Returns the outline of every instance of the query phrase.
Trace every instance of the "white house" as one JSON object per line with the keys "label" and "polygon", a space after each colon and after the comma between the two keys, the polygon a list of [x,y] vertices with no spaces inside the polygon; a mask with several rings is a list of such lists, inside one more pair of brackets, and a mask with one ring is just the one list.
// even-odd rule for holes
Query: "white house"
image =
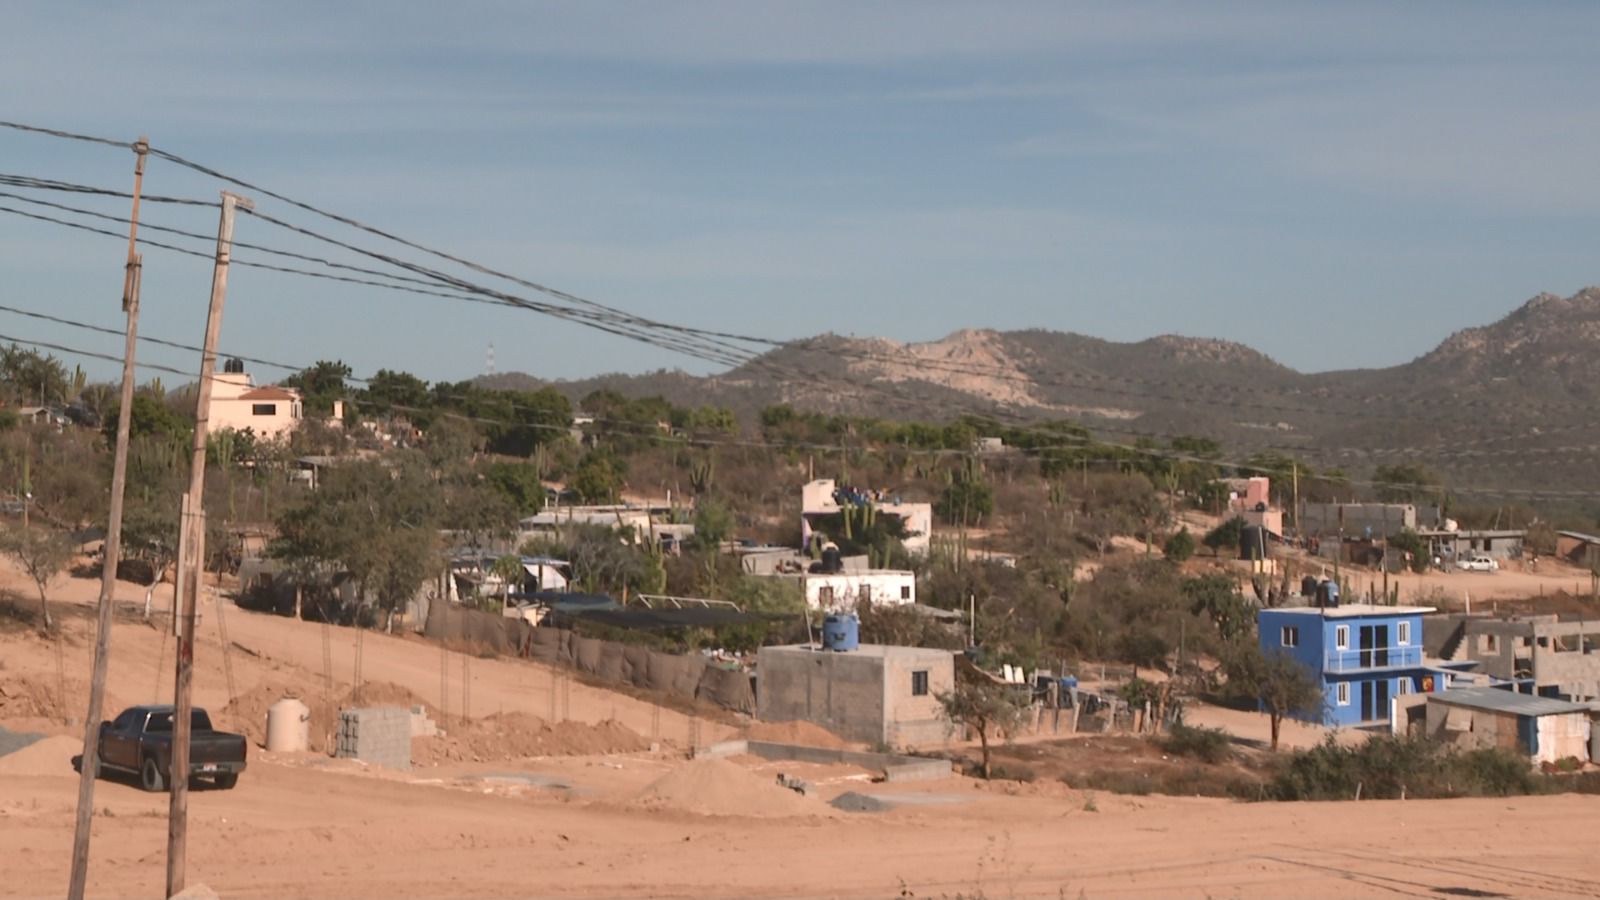
{"label": "white house", "polygon": [[808,608],[825,612],[850,612],[864,601],[880,605],[907,605],[916,603],[916,582],[914,572],[895,570],[866,570],[831,573],[807,573],[799,575],[773,575],[797,580],[805,597]]}
{"label": "white house", "polygon": [[929,550],[933,519],[932,503],[903,502],[898,496],[881,491],[870,491],[838,486],[833,479],[817,479],[803,486],[802,505],[802,546],[809,544],[815,519],[841,512],[841,499],[860,505],[869,504],[873,506],[877,514],[894,516],[903,519],[908,537],[902,541],[908,552],[918,555],[926,554]]}
{"label": "white house", "polygon": [[227,360],[223,371],[214,374],[208,414],[209,426],[212,431],[231,429],[238,431],[250,430],[259,438],[271,440],[286,436],[298,426],[303,414],[301,397],[296,391],[277,386],[257,386],[238,360]]}

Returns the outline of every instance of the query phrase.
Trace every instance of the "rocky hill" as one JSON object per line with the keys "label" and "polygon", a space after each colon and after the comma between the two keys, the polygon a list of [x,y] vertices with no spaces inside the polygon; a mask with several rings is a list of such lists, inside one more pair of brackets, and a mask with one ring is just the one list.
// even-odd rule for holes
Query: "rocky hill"
{"label": "rocky hill", "polygon": [[[815,410],[887,417],[948,418],[967,411],[1012,420],[1073,419],[1110,441],[1193,433],[1215,438],[1239,453],[1275,446],[1317,463],[1359,470],[1375,463],[1419,458],[1463,481],[1544,489],[1600,490],[1600,416],[1600,287],[1565,298],[1541,293],[1495,324],[1460,330],[1431,352],[1408,363],[1388,368],[1303,374],[1237,342],[1165,335],[1129,344],[1061,332],[964,330],[934,342],[914,343],[824,335],[786,345],[725,373],[703,378],[665,371],[638,376],[611,375],[555,384],[576,399],[602,386],[637,396],[660,394],[679,404],[726,404],[746,416],[779,401]],[[524,375],[501,375],[491,383],[506,387],[545,384]]]}

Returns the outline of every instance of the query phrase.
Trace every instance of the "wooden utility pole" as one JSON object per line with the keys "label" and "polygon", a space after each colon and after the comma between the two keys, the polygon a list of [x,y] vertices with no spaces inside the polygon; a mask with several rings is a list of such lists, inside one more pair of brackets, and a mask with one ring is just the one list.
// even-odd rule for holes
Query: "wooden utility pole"
{"label": "wooden utility pole", "polygon": [[1298,480],[1298,462],[1292,463],[1292,479],[1293,487],[1292,506],[1291,511],[1296,538],[1299,538],[1299,503]]}
{"label": "wooden utility pole", "polygon": [[204,340],[197,398],[189,495],[190,513],[180,525],[180,529],[191,529],[189,544],[196,559],[180,597],[180,630],[176,645],[176,665],[174,730],[169,770],[170,792],[167,879],[167,896],[176,894],[185,888],[188,789],[191,731],[193,661],[197,599],[204,579],[203,528],[203,501],[210,402],[215,374],[218,342],[225,299],[236,206],[253,209],[251,200],[223,191],[213,279]]}
{"label": "wooden utility pole", "polygon": [[88,709],[84,721],[85,736],[80,764],[80,780],[69,888],[69,900],[82,900],[86,887],[93,802],[99,756],[99,724],[102,719],[116,576],[120,555],[121,528],[134,389],[137,328],[142,259],[135,251],[143,173],[149,147],[147,137],[141,136],[134,146],[136,161],[129,239],[122,304],[127,317],[124,360],[107,532],[103,547],[102,589],[98,600],[96,638]]}

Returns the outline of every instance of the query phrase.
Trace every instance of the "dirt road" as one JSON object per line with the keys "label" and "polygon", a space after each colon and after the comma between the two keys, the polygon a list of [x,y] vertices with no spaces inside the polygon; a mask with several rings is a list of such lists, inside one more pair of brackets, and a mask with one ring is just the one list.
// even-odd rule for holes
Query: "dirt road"
{"label": "dirt road", "polygon": [[[1199,799],[1086,797],[1063,787],[1008,796],[959,780],[937,786],[929,802],[885,813],[817,814],[781,818],[707,817],[667,810],[642,812],[607,799],[575,800],[540,792],[514,796],[259,761],[232,792],[201,791],[191,796],[191,877],[230,897],[855,897],[1437,896],[1487,890],[1474,896],[1558,897],[1600,896],[1600,873],[1584,844],[1600,802],[1578,797],[1317,804],[1246,804]],[[75,783],[69,772],[53,777],[0,778],[0,858],[6,860],[0,896],[58,896],[66,883]],[[165,799],[122,784],[100,785],[91,888],[95,896],[159,896],[164,871]]]}

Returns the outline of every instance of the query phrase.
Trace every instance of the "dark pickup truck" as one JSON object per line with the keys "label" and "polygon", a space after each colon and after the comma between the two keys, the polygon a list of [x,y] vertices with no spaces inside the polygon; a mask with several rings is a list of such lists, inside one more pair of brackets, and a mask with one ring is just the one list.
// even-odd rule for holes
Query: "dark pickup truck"
{"label": "dark pickup truck", "polygon": [[[100,771],[113,770],[137,775],[143,788],[148,791],[164,791],[171,780],[171,758],[175,708],[171,705],[148,705],[129,708],[112,721],[101,723],[99,745]],[[191,709],[190,777],[211,778],[219,788],[231,789],[246,766],[247,745],[245,736],[213,730],[208,714],[203,709]]]}

